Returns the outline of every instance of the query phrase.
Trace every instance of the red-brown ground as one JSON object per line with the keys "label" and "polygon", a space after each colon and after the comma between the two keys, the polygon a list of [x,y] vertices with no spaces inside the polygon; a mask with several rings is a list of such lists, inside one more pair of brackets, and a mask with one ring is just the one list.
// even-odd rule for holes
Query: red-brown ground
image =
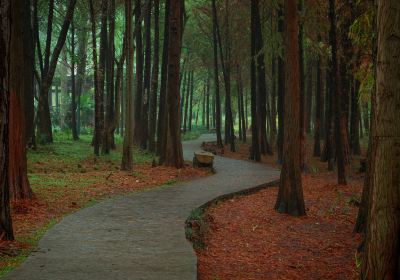
{"label": "red-brown ground", "polygon": [[[352,201],[359,200],[362,189],[363,177],[355,172],[349,176],[349,186],[337,186],[335,173],[325,172],[326,164],[310,157],[308,161],[313,170],[324,170],[324,173],[316,173],[303,176],[303,187],[306,206],[307,216],[298,218],[277,213],[274,209],[278,188],[269,188],[252,195],[235,198],[212,207],[207,211],[205,219],[208,223],[204,241],[207,248],[197,250],[199,276],[199,280],[220,280],[249,279],[259,280],[266,279],[270,280],[279,279],[358,279],[358,270],[356,266],[356,251],[360,241],[360,236],[354,233],[353,230],[358,210]],[[226,147],[223,155],[239,159],[248,159],[248,145],[238,145],[238,153],[231,153]],[[277,158],[271,157],[263,157],[263,163],[275,164]]]}
{"label": "red-brown ground", "polygon": [[267,279],[356,279],[358,275],[355,263],[355,253],[360,240],[358,235],[354,234],[353,230],[358,208],[349,203],[352,197],[359,194],[361,187],[358,179],[347,186],[338,186],[334,184],[334,180],[328,179],[326,173],[317,175],[308,175],[303,178],[303,184],[307,213],[306,217],[297,218],[277,213],[273,208],[276,200],[277,188],[270,188],[255,194],[230,200],[210,209],[207,214],[210,222],[205,241],[206,249],[197,251],[200,280]]}

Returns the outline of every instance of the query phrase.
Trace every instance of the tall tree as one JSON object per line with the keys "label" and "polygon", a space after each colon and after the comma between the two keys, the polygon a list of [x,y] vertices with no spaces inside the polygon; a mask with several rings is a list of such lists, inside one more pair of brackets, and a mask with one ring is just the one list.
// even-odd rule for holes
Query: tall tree
{"label": "tall tree", "polygon": [[[49,0],[49,9],[45,55],[42,59],[42,52],[40,48],[37,50],[39,58],[40,70],[40,80],[39,84],[40,92],[38,102],[38,110],[37,114],[38,122],[38,136],[40,143],[44,144],[53,142],[52,128],[49,104],[49,94],[59,56],[66,40],[67,35],[73,16],[77,0],[69,0],[65,17],[55,46],[51,55],[50,51],[52,40],[53,23],[54,5],[54,0]],[[36,41],[38,42],[39,31],[35,29]],[[37,22],[38,18],[36,16],[35,21]],[[35,76],[39,77],[39,73]],[[36,22],[35,26],[38,27]]]}
{"label": "tall tree", "polygon": [[215,120],[216,124],[217,144],[219,147],[223,147],[221,132],[221,106],[220,87],[219,74],[218,51],[218,39],[216,25],[217,25],[216,8],[216,0],[211,0],[211,7],[213,12],[212,15],[212,27],[213,41],[214,63],[214,74],[215,96]]}
{"label": "tall tree", "polygon": [[11,5],[16,2],[7,0],[1,2],[0,9],[0,215],[0,240],[13,240],[14,238],[10,212],[9,191],[8,168],[8,158],[9,154],[8,150],[9,138],[8,134],[9,130],[9,104],[10,100],[9,77],[10,71],[9,67],[10,63],[10,47],[9,43],[11,39],[11,31],[10,33],[12,19],[10,16]]}
{"label": "tall tree", "polygon": [[170,4],[170,0],[166,0],[165,3],[164,31],[164,37],[162,58],[161,75],[159,106],[157,133],[157,142],[158,147],[157,152],[160,157],[160,163],[163,163],[165,159],[165,154],[167,139],[167,124],[168,126],[167,117],[167,85],[168,63],[169,55],[168,51],[169,45],[169,28]]}
{"label": "tall tree", "polygon": [[[285,113],[284,115],[285,99],[285,66],[283,56],[278,56],[278,74],[278,103],[277,107],[278,111],[278,135],[277,139],[278,157],[278,163],[282,164],[283,160],[283,153],[284,131],[284,119]],[[283,34],[284,30],[283,13],[282,7],[278,7],[278,33]]]}
{"label": "tall tree", "polygon": [[314,149],[313,153],[314,157],[320,157],[321,155],[321,148],[320,144],[321,136],[321,128],[322,106],[322,87],[321,66],[321,58],[319,54],[318,56],[316,68],[317,72],[316,91],[315,117],[314,132]]}
{"label": "tall tree", "polygon": [[179,82],[181,47],[182,26],[181,22],[182,12],[182,4],[180,0],[171,1],[170,5],[169,28],[168,68],[167,95],[168,121],[168,129],[167,146],[165,158],[165,164],[169,166],[173,166],[177,168],[182,168],[184,164],[180,128],[180,105]]}
{"label": "tall tree", "polygon": [[335,126],[335,134],[336,146],[335,144],[337,166],[338,172],[338,184],[343,185],[347,185],[346,176],[344,152],[343,126],[344,125],[341,120],[341,94],[339,88],[339,74],[337,52],[336,12],[336,0],[329,0],[329,8],[330,30],[329,37],[331,48],[331,66],[332,80],[331,84],[332,96],[334,96]]}
{"label": "tall tree", "polygon": [[134,62],[133,64],[134,54],[133,40],[132,23],[132,0],[125,0],[125,23],[126,45],[126,56],[127,61],[126,78],[125,105],[125,130],[123,144],[123,154],[121,166],[121,170],[129,171],[133,169],[133,135],[134,129],[133,98],[133,70]]}
{"label": "tall tree", "polygon": [[257,83],[256,60],[256,23],[255,21],[256,17],[256,13],[258,2],[257,0],[252,0],[251,3],[251,64],[250,70],[251,86],[251,113],[252,141],[251,152],[250,157],[252,160],[259,161],[261,160],[259,139],[259,123],[258,125],[259,119],[257,109]]}
{"label": "tall tree", "polygon": [[76,115],[77,107],[76,96],[77,98],[76,87],[76,74],[75,69],[76,63],[75,50],[76,42],[75,37],[76,31],[75,26],[73,21],[71,24],[71,28],[70,32],[71,36],[70,40],[70,53],[71,61],[70,65],[71,65],[70,69],[71,73],[71,104],[70,108],[71,112],[71,128],[72,132],[73,140],[77,140],[79,139],[77,127],[77,120]]}
{"label": "tall tree", "polygon": [[372,159],[370,168],[371,186],[370,212],[368,223],[365,252],[360,279],[398,279],[400,275],[400,218],[400,166],[398,162],[400,151],[400,85],[399,81],[400,63],[398,59],[400,55],[400,3],[395,0],[378,1],[377,27],[378,35],[377,65],[376,80],[376,107],[373,114],[372,145]]}
{"label": "tall tree", "polygon": [[[26,126],[25,123],[26,118],[25,111],[25,93],[26,87],[25,83],[31,83],[29,78],[22,75],[26,68],[30,68],[29,61],[24,60],[24,42],[20,37],[26,30],[23,21],[17,20],[12,20],[10,48],[12,50],[9,54],[10,64],[8,69],[9,73],[8,87],[9,91],[9,133],[9,167],[8,165],[10,195],[12,200],[31,199],[32,193],[27,174],[26,140],[25,133]],[[26,4],[24,0],[15,0],[11,5],[11,19],[17,19],[22,18],[25,12]]]}
{"label": "tall tree", "polygon": [[153,67],[152,74],[151,89],[149,105],[149,150],[153,152],[156,150],[156,144],[155,140],[157,117],[157,99],[158,89],[159,67],[159,40],[160,42],[159,35],[159,21],[160,5],[159,0],[154,0],[154,29],[153,52]]}
{"label": "tall tree", "polygon": [[102,154],[109,154],[111,148],[115,145],[114,140],[114,130],[113,126],[115,121],[115,86],[114,82],[115,74],[115,41],[114,43],[115,35],[115,0],[110,0],[108,4],[109,4],[107,17],[108,17],[108,36],[107,40],[106,61],[106,67],[105,71],[106,77],[106,95],[105,118],[102,145]]}
{"label": "tall tree", "polygon": [[99,84],[98,62],[97,53],[97,48],[96,21],[96,17],[94,7],[93,0],[89,0],[89,6],[91,22],[92,46],[92,60],[94,71],[94,95],[95,105],[94,128],[94,135],[93,140],[94,154],[99,157],[100,149],[100,143],[99,141],[101,136],[100,115],[100,107]]}
{"label": "tall tree", "polygon": [[301,153],[300,149],[301,143],[300,139],[302,134],[300,120],[300,83],[299,47],[298,36],[299,31],[298,14],[296,0],[285,0],[284,5],[285,31],[284,35],[285,43],[285,61],[286,69],[285,73],[286,79],[286,88],[287,98],[285,98],[285,117],[283,167],[282,165],[281,177],[278,196],[275,208],[277,211],[295,216],[305,215],[305,209],[302,186],[301,169]]}
{"label": "tall tree", "polygon": [[144,60],[143,49],[142,26],[142,11],[141,0],[135,0],[135,26],[136,56],[136,88],[134,105],[135,107],[135,115],[134,120],[135,124],[134,129],[134,140],[136,144],[140,145],[142,128],[142,116],[143,94],[143,70]]}
{"label": "tall tree", "polygon": [[149,103],[151,84],[151,66],[152,62],[151,60],[152,56],[151,39],[151,11],[152,11],[151,7],[152,1],[147,1],[146,4],[147,6],[145,11],[144,20],[144,24],[145,30],[144,34],[145,40],[145,61],[144,76],[143,93],[142,116],[142,121],[143,123],[141,129],[141,149],[148,149],[148,131],[149,109]]}

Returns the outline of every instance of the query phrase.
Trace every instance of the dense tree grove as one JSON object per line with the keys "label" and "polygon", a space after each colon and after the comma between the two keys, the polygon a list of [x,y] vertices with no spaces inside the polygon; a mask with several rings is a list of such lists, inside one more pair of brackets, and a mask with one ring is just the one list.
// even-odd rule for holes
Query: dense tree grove
{"label": "dense tree grove", "polygon": [[91,135],[94,157],[103,157],[118,148],[116,137],[123,137],[121,170],[133,171],[135,162],[134,146],[154,154],[154,164],[185,168],[181,138],[197,130],[216,134],[216,145],[236,153],[238,143],[250,142],[249,160],[258,161],[276,154],[281,170],[279,193],[275,207],[278,212],[296,216],[306,215],[306,204],[303,197],[302,173],[311,172],[307,165],[307,142],[312,142],[312,156],[337,174],[338,187],[347,184],[354,159],[359,157],[369,142],[365,183],[355,231],[363,233],[362,279],[400,279],[400,183],[399,179],[400,141],[400,2],[396,0],[187,0],[0,0],[0,239],[13,240],[9,201],[28,200],[34,197],[27,175],[27,151],[41,145],[51,145],[56,134],[66,133],[78,142],[81,135]]}

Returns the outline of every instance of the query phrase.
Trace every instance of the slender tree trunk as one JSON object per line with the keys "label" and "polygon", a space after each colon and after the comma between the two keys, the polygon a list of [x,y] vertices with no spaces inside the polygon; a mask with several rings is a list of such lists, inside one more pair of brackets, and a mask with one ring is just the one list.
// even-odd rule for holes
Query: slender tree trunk
{"label": "slender tree trunk", "polygon": [[259,127],[258,123],[259,121],[257,107],[257,85],[256,62],[257,49],[256,36],[256,14],[258,7],[258,0],[252,0],[251,3],[251,65],[250,69],[251,87],[251,117],[252,139],[252,143],[250,157],[253,160],[257,162],[261,160],[259,138]]}
{"label": "slender tree trunk", "polygon": [[377,27],[378,41],[376,81],[376,106],[373,113],[372,136],[372,157],[370,173],[371,179],[371,189],[370,210],[366,240],[366,244],[360,279],[399,279],[400,275],[400,187],[400,167],[399,163],[400,145],[400,84],[398,78],[400,71],[400,16],[400,2],[393,0],[378,1]]}
{"label": "slender tree trunk", "polygon": [[34,79],[35,51],[35,47],[32,24],[31,10],[31,6],[32,0],[23,0],[24,7],[21,16],[24,20],[22,22],[23,27],[22,40],[24,42],[23,47],[25,66],[23,70],[24,72],[23,76],[24,78],[24,99],[25,123],[25,135],[26,143],[28,147],[33,147],[36,145],[35,138],[35,126],[34,121],[35,117],[34,100],[34,85],[35,81]]}
{"label": "slender tree trunk", "polygon": [[213,12],[212,15],[213,41],[214,63],[214,75],[215,91],[215,95],[216,103],[215,101],[216,110],[215,108],[216,116],[215,115],[216,122],[217,145],[216,146],[223,147],[221,131],[221,104],[220,89],[219,74],[218,51],[218,39],[216,26],[217,26],[216,4],[216,0],[211,0],[211,7]]}
{"label": "slender tree trunk", "polygon": [[168,119],[168,128],[167,147],[165,159],[165,165],[169,166],[173,166],[177,168],[182,168],[184,164],[180,128],[180,105],[179,82],[181,47],[182,26],[181,22],[182,10],[182,2],[177,0],[178,1],[171,1],[170,6],[169,27],[168,70],[168,80],[167,85],[168,93],[167,97]]}
{"label": "slender tree trunk", "polygon": [[285,99],[285,123],[283,164],[281,173],[281,177],[279,191],[275,209],[281,213],[286,213],[295,216],[301,216],[306,214],[305,209],[302,186],[301,169],[301,133],[302,135],[300,120],[300,77],[299,48],[298,35],[299,31],[298,14],[296,0],[285,0],[284,4],[285,30],[285,48],[286,82],[286,91],[289,97]]}
{"label": "slender tree trunk", "polygon": [[136,89],[134,107],[135,105],[135,117],[134,140],[135,144],[140,145],[141,140],[142,124],[142,116],[143,94],[143,67],[144,61],[142,35],[142,26],[141,21],[142,13],[141,0],[135,0],[135,18],[136,40]]}
{"label": "slender tree trunk", "polygon": [[125,19],[126,53],[127,66],[126,75],[125,107],[125,128],[123,144],[123,154],[122,158],[121,169],[127,171],[131,171],[133,168],[133,145],[134,123],[134,119],[133,92],[133,80],[134,54],[132,25],[132,0],[125,0]]}
{"label": "slender tree trunk", "polygon": [[360,117],[358,98],[358,93],[360,85],[360,84],[355,78],[354,80],[354,84],[351,91],[351,108],[350,125],[350,129],[351,145],[352,153],[356,155],[360,155],[361,153],[360,140],[360,122],[359,115]]}
{"label": "slender tree trunk", "polygon": [[192,71],[188,71],[188,76],[186,86],[185,92],[184,90],[183,94],[184,98],[182,98],[184,103],[184,108],[183,125],[183,133],[186,133],[187,129],[188,112],[189,106],[190,91],[193,75],[192,77],[193,72]]}
{"label": "slender tree trunk", "polygon": [[76,93],[78,101],[77,110],[77,124],[78,136],[80,132],[80,103],[81,97],[84,91],[86,76],[87,55],[88,35],[87,20],[87,16],[85,15],[79,24],[83,25],[79,28],[77,36],[78,38],[77,72]]}
{"label": "slender tree trunk", "polygon": [[169,24],[170,4],[171,0],[166,0],[165,3],[164,33],[163,52],[162,56],[161,77],[160,93],[159,108],[159,112],[158,127],[157,135],[158,147],[157,152],[160,157],[160,163],[163,163],[165,161],[165,157],[167,138],[167,124],[168,126],[167,117],[167,83],[168,67],[168,63],[169,31]]}
{"label": "slender tree trunk", "polygon": [[[182,81],[183,81],[180,88],[181,94],[181,103],[180,107],[181,117],[181,122],[183,125],[184,121],[184,117],[185,115],[184,108],[185,110],[184,104],[185,106],[186,95],[188,84],[188,80],[189,72],[187,71],[182,71],[184,72],[180,75],[183,76]],[[185,66],[185,63],[184,64]]]}
{"label": "slender tree trunk", "polygon": [[332,79],[333,79],[331,87],[334,98],[335,118],[335,125],[336,155],[337,164],[338,172],[338,185],[347,185],[346,176],[345,164],[344,151],[344,147],[342,131],[343,131],[341,117],[341,100],[340,85],[338,85],[339,79],[339,73],[337,61],[337,47],[336,24],[336,13],[335,0],[329,0],[329,7],[330,29],[330,42],[332,49],[331,61],[332,73]]}
{"label": "slender tree trunk", "polygon": [[[277,140],[278,154],[278,163],[281,164],[283,163],[283,153],[284,131],[284,119],[285,113],[284,115],[285,99],[285,66],[283,58],[280,55],[278,58],[278,113],[278,136]],[[284,25],[283,18],[283,12],[281,6],[278,11],[278,18],[279,16],[278,25],[278,32],[283,34]]]}
{"label": "slender tree trunk", "polygon": [[208,74],[207,78],[206,91],[206,126],[208,132],[210,129],[210,78]]}
{"label": "slender tree trunk", "polygon": [[159,67],[159,15],[160,9],[159,5],[159,0],[154,0],[154,39],[153,52],[154,50],[153,59],[153,66],[151,86],[149,116],[149,150],[152,152],[156,151],[156,144],[155,140],[157,117],[157,97],[158,89]]}
{"label": "slender tree trunk", "polygon": [[193,108],[193,103],[194,85],[194,71],[192,71],[192,76],[190,90],[190,96],[189,94],[190,100],[190,104],[189,117],[188,128],[190,132],[192,130],[192,126]]}
{"label": "slender tree trunk", "polygon": [[9,190],[8,170],[9,142],[9,106],[10,98],[9,77],[10,71],[9,67],[10,63],[10,46],[9,44],[12,39],[12,33],[10,32],[12,27],[11,23],[13,19],[10,15],[12,8],[11,6],[15,4],[15,1],[5,0],[1,2],[0,9],[0,240],[10,241],[14,239],[12,223],[10,211]]}
{"label": "slender tree trunk", "polygon": [[106,88],[107,96],[106,94],[105,118],[105,122],[103,134],[102,154],[109,154],[112,147],[115,143],[114,138],[114,129],[113,129],[115,113],[115,92],[114,81],[115,73],[114,69],[115,63],[115,45],[114,41],[115,35],[115,0],[110,0],[108,10],[108,35],[107,42],[106,65]]}
{"label": "slender tree trunk", "polygon": [[267,115],[267,95],[265,67],[265,61],[263,49],[263,42],[261,22],[259,10],[259,2],[260,1],[256,0],[254,15],[255,15],[255,20],[254,24],[255,32],[255,54],[257,57],[257,82],[258,110],[258,114],[259,136],[260,152],[265,155],[266,154],[273,155],[272,150],[268,142],[266,127]]}
{"label": "slender tree trunk", "polygon": [[70,108],[71,112],[71,128],[73,139],[75,141],[79,139],[77,128],[76,111],[77,107],[76,102],[76,80],[75,67],[76,63],[75,56],[75,36],[76,30],[73,22],[72,21],[71,26],[71,70],[70,68],[71,74],[71,104]]}
{"label": "slender tree trunk", "polygon": [[144,33],[146,46],[145,49],[145,59],[144,78],[144,82],[143,86],[144,88],[143,95],[142,114],[141,139],[141,149],[148,149],[148,133],[149,111],[149,103],[151,84],[151,66],[152,62],[151,57],[152,59],[151,40],[151,11],[152,11],[151,7],[152,1],[147,1],[145,5],[150,5],[146,9],[144,18],[145,34]]}
{"label": "slender tree trunk", "polygon": [[323,107],[321,98],[323,94],[322,89],[321,65],[321,59],[319,55],[317,62],[316,69],[317,67],[316,96],[315,121],[314,128],[314,147],[313,156],[316,157],[320,157],[321,155],[320,141],[321,129],[321,123],[322,107]]}

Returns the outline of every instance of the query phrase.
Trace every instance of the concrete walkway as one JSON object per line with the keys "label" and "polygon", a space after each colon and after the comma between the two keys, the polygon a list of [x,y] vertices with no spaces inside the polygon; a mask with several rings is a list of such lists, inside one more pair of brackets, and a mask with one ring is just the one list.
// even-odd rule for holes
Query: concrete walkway
{"label": "concrete walkway", "polygon": [[[39,248],[19,267],[4,278],[12,280],[103,280],[142,279],[168,280],[173,279],[183,280],[196,279],[196,256],[190,243],[185,239],[184,222],[194,208],[220,195],[245,189],[277,179],[280,173],[264,165],[218,157],[216,157],[215,166],[217,174],[209,177],[179,184],[165,188],[159,188],[112,199],[100,203],[90,208],[84,209],[66,217],[46,233],[39,243]],[[192,160],[194,150],[198,150],[202,142],[213,140],[214,135],[203,135],[200,139],[183,143],[185,160]]]}

